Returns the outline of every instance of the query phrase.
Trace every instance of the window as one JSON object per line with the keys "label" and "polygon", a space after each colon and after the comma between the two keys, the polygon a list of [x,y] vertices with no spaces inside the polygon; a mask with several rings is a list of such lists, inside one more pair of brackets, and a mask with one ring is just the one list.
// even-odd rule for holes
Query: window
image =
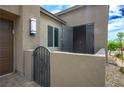
{"label": "window", "polygon": [[58,47],[58,33],[59,35],[58,30],[59,32],[58,28],[54,28],[54,46],[57,47]]}
{"label": "window", "polygon": [[48,26],[48,47],[53,47],[53,27],[52,26]]}
{"label": "window", "polygon": [[48,26],[48,47],[58,47],[59,45],[59,29],[57,28],[53,28],[52,26]]}

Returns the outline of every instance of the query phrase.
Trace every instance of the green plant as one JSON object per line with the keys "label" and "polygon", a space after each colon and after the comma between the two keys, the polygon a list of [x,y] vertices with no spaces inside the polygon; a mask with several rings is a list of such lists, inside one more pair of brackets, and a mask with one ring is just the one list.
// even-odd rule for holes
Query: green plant
{"label": "green plant", "polygon": [[117,41],[109,40],[108,45],[108,50],[110,51],[109,54],[110,55],[111,55],[111,51],[115,51],[119,46],[118,42]]}
{"label": "green plant", "polygon": [[122,73],[124,73],[124,67],[120,67],[119,71]]}
{"label": "green plant", "polygon": [[119,44],[119,48],[121,49],[121,53],[123,56],[123,51],[122,50],[123,46],[124,34],[123,32],[118,32],[117,35],[117,40]]}

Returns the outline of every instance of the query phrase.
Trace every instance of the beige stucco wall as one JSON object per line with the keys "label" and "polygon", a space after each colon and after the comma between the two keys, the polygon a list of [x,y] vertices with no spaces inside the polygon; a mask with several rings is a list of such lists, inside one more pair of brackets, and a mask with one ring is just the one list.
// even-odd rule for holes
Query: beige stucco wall
{"label": "beige stucco wall", "polygon": [[25,78],[28,80],[33,80],[33,53],[34,49],[27,49],[29,50],[25,50],[24,53],[24,59],[25,65],[24,63],[25,67],[25,71],[24,69],[25,74]]}
{"label": "beige stucco wall", "polygon": [[[61,38],[62,28],[62,24],[54,19],[46,15],[41,12],[40,19],[40,28],[41,32],[40,37],[40,45],[44,46],[51,50],[51,51],[56,50],[60,50],[61,44]],[[55,27],[57,27],[59,30],[59,47],[48,47],[48,30],[47,26],[49,25]]]}
{"label": "beige stucco wall", "polygon": [[80,54],[72,53],[52,52],[50,58],[50,70],[51,78],[50,76],[51,83],[50,83],[52,87],[102,87],[100,86],[104,87],[105,85],[105,60],[106,60],[104,56],[99,56],[84,54]]}
{"label": "beige stucco wall", "polygon": [[[17,68],[16,66],[17,71],[22,73],[23,75],[24,73],[25,67],[24,63],[25,65],[24,60],[24,52],[25,50],[35,48],[40,45],[40,34],[39,36],[40,30],[40,11],[39,13],[40,9],[40,6],[32,5],[27,6],[29,5],[25,6],[21,6],[20,13],[20,18],[18,19],[17,28],[16,34],[17,38],[16,43],[16,51],[17,55],[16,60]],[[29,29],[29,22],[30,18],[35,18],[37,21],[37,32],[35,36],[30,36]]]}
{"label": "beige stucco wall", "polygon": [[19,15],[20,13],[20,6],[18,5],[0,5],[0,9],[10,12],[14,14]]}
{"label": "beige stucco wall", "polygon": [[59,17],[65,21],[66,21],[68,26],[74,26],[81,25],[89,23],[95,23],[94,40],[95,52],[96,52],[101,48],[106,48],[107,46],[107,38],[108,34],[107,36],[108,30],[108,6],[104,5],[99,5],[95,6],[91,5],[86,5],[88,6],[85,6],[79,9],[69,12],[59,16]]}
{"label": "beige stucco wall", "polygon": [[[28,49],[35,48],[38,46],[39,46],[40,38],[40,34],[39,36],[40,32],[40,11],[39,13],[40,9],[40,6],[33,5],[31,6],[22,6],[22,13],[23,11],[22,15],[23,23],[22,21],[23,31],[23,48],[24,50]],[[35,28],[37,28],[37,32],[35,36],[31,36],[29,33],[30,29],[29,30],[30,21],[29,23],[30,19],[29,21],[30,18],[35,18],[37,23],[36,22],[37,27]]]}

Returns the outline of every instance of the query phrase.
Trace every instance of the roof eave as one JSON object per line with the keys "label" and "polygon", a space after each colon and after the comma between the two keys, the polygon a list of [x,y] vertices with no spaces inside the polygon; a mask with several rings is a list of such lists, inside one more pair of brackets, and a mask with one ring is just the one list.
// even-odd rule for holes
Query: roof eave
{"label": "roof eave", "polygon": [[55,16],[59,16],[70,12],[76,9],[78,9],[86,5],[76,5],[74,6],[73,6],[69,8],[59,12],[55,13]]}
{"label": "roof eave", "polygon": [[63,24],[64,24],[65,26],[66,22],[56,16],[48,11],[41,7],[40,8],[40,12],[45,14],[50,17],[56,20],[57,21],[58,21]]}

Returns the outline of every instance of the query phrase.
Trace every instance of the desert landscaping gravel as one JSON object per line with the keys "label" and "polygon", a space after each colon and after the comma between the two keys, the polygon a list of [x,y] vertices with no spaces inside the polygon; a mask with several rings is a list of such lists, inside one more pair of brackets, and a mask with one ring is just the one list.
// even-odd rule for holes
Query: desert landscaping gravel
{"label": "desert landscaping gravel", "polygon": [[[106,63],[105,68],[106,68],[105,73],[106,71],[105,82],[105,86],[108,87],[124,87],[124,74],[123,74],[118,70],[121,68],[113,64]],[[111,63],[112,63],[112,62],[111,61]]]}

